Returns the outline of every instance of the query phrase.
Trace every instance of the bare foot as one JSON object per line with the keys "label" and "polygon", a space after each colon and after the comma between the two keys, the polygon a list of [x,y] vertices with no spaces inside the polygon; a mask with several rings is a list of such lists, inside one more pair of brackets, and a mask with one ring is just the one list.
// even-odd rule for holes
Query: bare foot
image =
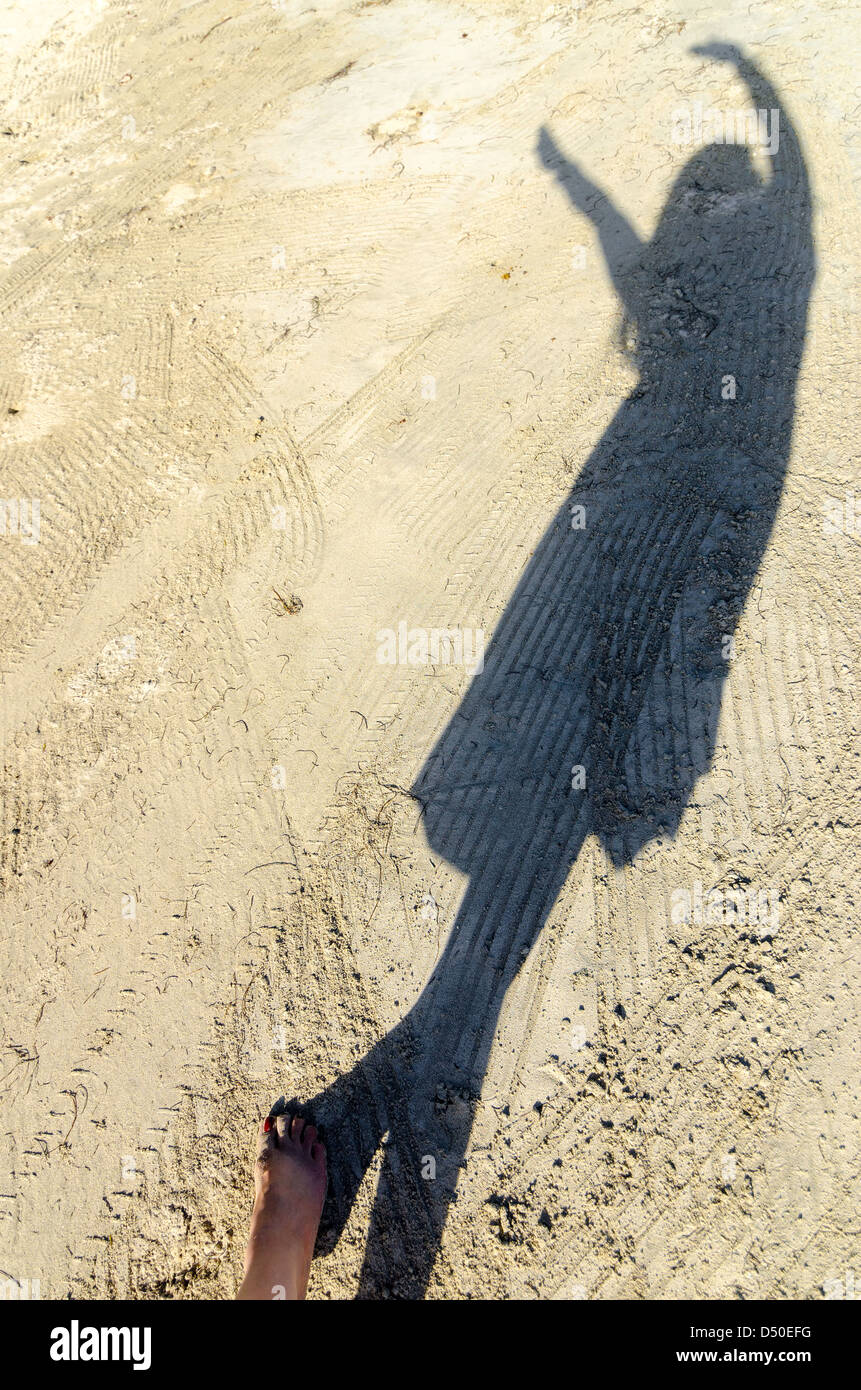
{"label": "bare foot", "polygon": [[317,1130],[300,1116],[288,1112],[262,1121],[259,1131],[259,1144],[255,1170],[255,1198],[245,1262],[245,1276],[236,1298],[243,1300],[300,1300],[305,1298],[315,1240],[327,1185],[325,1146],[317,1138]]}

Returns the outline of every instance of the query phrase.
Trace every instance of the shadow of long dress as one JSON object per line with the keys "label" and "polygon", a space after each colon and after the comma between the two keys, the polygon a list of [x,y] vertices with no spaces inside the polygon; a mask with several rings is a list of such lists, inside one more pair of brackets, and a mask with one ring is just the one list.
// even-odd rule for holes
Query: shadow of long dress
{"label": "shadow of long dress", "polygon": [[[639,377],[523,572],[488,647],[486,660],[414,783],[430,847],[470,877],[455,925],[432,976],[406,1018],[308,1107],[324,1128],[330,1152],[331,1185],[318,1250],[333,1247],[360,1181],[384,1134],[387,1138],[359,1297],[423,1297],[456,1185],[504,996],[539,934],[588,833],[597,835],[616,864],[627,863],[655,835],[674,836],[697,779],[710,767],[732,636],[771,533],[787,462],[813,264],[809,190],[798,140],[772,88],[750,62],[738,60],[756,104],[780,110],[780,140],[768,180],[759,179],[746,146],[711,145],[700,150],[681,168],[652,241],[643,245],[615,208],[542,134],[538,149],[577,207],[593,219],[636,343]],[[426,1181],[427,1156],[434,1158],[435,1179]]]}

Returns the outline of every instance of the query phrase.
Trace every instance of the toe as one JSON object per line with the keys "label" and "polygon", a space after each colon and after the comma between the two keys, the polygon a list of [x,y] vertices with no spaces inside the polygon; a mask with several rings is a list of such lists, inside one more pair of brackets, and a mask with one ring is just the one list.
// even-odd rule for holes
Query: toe
{"label": "toe", "polygon": [[292,1134],[293,1143],[300,1144],[303,1140],[303,1133],[306,1123],[303,1116],[297,1114],[293,1117]]}
{"label": "toe", "polygon": [[276,1121],[279,1145],[286,1147],[300,1142],[304,1121],[300,1115],[290,1112],[277,1116]]}
{"label": "toe", "polygon": [[258,1128],[257,1141],[257,1156],[258,1160],[265,1159],[267,1155],[271,1152],[273,1145],[273,1135],[272,1130],[275,1123],[268,1117],[261,1121]]}
{"label": "toe", "polygon": [[307,1123],[304,1128],[301,1139],[302,1144],[305,1149],[309,1151],[317,1138],[317,1130],[313,1124]]}

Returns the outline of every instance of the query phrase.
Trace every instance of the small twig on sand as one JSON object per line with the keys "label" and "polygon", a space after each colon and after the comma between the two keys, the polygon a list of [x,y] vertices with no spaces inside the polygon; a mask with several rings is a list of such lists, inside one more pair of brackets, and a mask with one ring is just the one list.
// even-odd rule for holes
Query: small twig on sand
{"label": "small twig on sand", "polygon": [[232,16],[228,16],[217,22],[201,37],[200,41],[203,41],[216,29],[234,17]]}

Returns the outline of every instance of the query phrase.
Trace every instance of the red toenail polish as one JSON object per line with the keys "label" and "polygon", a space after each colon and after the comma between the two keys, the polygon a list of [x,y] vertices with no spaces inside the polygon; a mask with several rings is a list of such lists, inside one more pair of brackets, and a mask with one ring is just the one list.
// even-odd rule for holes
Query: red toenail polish
{"label": "red toenail polish", "polygon": [[271,1117],[265,1118],[263,1123],[264,1131],[268,1133],[271,1129],[272,1123]]}

